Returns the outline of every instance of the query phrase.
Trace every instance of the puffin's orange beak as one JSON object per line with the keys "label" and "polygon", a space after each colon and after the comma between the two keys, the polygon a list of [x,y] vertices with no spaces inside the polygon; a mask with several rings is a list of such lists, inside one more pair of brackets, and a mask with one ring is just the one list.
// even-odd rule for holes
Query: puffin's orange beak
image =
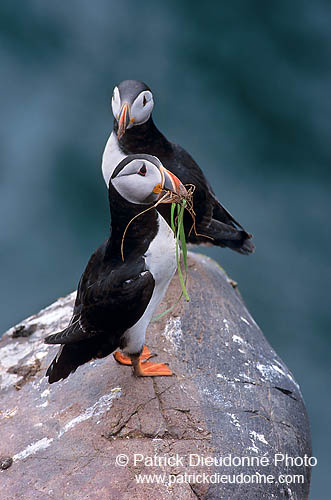
{"label": "puffin's orange beak", "polygon": [[117,136],[119,141],[120,140],[124,134],[129,123],[130,119],[130,112],[129,105],[128,103],[124,103],[121,110],[118,122],[118,131]]}
{"label": "puffin's orange beak", "polygon": [[[188,193],[186,189],[179,179],[171,172],[162,166],[161,165],[160,169],[162,177],[162,191],[168,191],[172,192],[176,194],[182,198],[186,198]],[[169,200],[164,203],[170,202],[172,202]]]}

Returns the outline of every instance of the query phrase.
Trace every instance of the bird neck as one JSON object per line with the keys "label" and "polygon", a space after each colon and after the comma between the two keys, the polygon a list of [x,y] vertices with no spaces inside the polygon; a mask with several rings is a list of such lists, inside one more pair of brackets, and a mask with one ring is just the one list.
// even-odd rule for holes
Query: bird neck
{"label": "bird neck", "polygon": [[[128,129],[119,141],[120,148],[124,154],[141,153],[147,153],[157,155],[161,148],[166,149],[170,147],[170,144],[157,128],[154,123],[151,116],[146,122],[140,125],[133,126],[132,128]],[[114,120],[114,125],[113,129],[116,135],[118,131],[118,124],[116,120]]]}
{"label": "bird neck", "polygon": [[145,254],[151,242],[156,236],[158,229],[158,214],[155,208],[151,208],[147,211],[141,214],[146,209],[153,205],[141,205],[130,203],[120,196],[110,183],[109,192],[109,201],[111,218],[110,235],[108,242],[106,253],[106,257],[112,261],[118,261],[122,260],[121,249],[124,235],[123,250],[125,260],[138,257]]}

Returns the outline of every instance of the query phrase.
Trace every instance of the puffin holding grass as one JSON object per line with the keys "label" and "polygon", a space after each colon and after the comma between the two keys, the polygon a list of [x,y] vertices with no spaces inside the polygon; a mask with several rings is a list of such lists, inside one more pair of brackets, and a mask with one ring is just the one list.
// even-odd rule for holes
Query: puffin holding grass
{"label": "puffin holding grass", "polygon": [[[104,179],[107,185],[118,162],[130,154],[145,153],[157,156],[165,167],[177,176],[184,185],[190,184],[195,186],[193,197],[193,205],[195,213],[195,230],[192,230],[192,219],[189,213],[185,211],[184,220],[185,235],[187,242],[194,244],[208,244],[230,248],[235,251],[246,255],[252,253],[255,247],[251,240],[252,235],[248,233],[244,229],[220,203],[202,171],[190,155],[180,146],[167,140],[156,127],[151,116],[154,104],[152,92],[145,83],[133,80],[125,80],[114,88],[112,99],[112,109],[114,117],[114,126],[103,153],[102,168]],[[169,206],[162,205],[157,209],[170,224],[170,213]]]}
{"label": "puffin holding grass", "polygon": [[50,384],[64,379],[81,365],[93,359],[106,357],[120,347],[123,353],[117,352],[113,355],[117,361],[123,364],[132,365],[135,376],[148,376],[173,375],[167,364],[145,361],[151,357],[148,348],[144,347],[146,330],[155,310],[161,301],[176,270],[176,244],[174,233],[164,219],[153,206],[159,200],[161,204],[173,200],[176,195],[182,199],[187,195],[186,190],[177,177],[164,168],[160,161],[155,157],[143,154],[129,155],[117,165],[112,173],[109,184],[109,202],[111,217],[111,235],[92,255],[79,282],[72,318],[67,328],[60,332],[49,336],[44,340],[48,344],[61,344],[58,353],[46,372]]}

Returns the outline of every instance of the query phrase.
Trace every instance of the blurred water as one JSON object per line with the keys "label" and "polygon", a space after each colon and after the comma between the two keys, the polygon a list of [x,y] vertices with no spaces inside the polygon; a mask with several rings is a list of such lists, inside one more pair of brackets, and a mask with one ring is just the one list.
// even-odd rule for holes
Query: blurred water
{"label": "blurred water", "polygon": [[126,78],[143,79],[153,89],[156,102],[154,120],[167,136],[187,148],[205,171],[219,197],[241,223],[254,234],[257,250],[254,256],[246,258],[229,251],[206,249],[237,281],[250,310],[271,343],[293,372],[301,386],[311,420],[314,453],[320,461],[313,475],[312,500],[323,500],[328,490],[327,476],[330,412],[330,347],[329,336],[330,312],[329,295],[331,235],[329,230],[331,141],[330,136],[331,32],[329,28],[331,5],[325,0],[227,2],[208,4],[189,1],[161,3],[126,0],[122,2],[75,0],[64,4],[33,0],[18,7],[14,2],[5,1],[0,5],[1,110],[0,133],[0,172],[1,332],[75,288],[90,254],[107,235],[108,221],[107,197],[100,169],[101,154],[112,125],[109,101],[114,84]]}

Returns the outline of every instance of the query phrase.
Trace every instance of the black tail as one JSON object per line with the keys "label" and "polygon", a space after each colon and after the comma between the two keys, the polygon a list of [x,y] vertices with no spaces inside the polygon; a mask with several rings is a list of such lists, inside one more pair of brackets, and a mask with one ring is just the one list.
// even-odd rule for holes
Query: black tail
{"label": "black tail", "polygon": [[230,225],[218,220],[212,219],[211,223],[206,227],[197,227],[197,228],[196,243],[209,244],[222,247],[227,247],[241,254],[248,255],[254,252],[255,247],[251,240],[252,236],[240,227],[240,230],[232,224]]}
{"label": "black tail", "polygon": [[255,250],[255,246],[252,242],[250,238],[252,237],[244,231],[239,232],[242,233],[240,241],[230,240],[215,240],[215,244],[219,244],[217,245],[227,247],[239,253],[244,255],[248,255],[254,252]]}
{"label": "black tail", "polygon": [[105,357],[112,353],[118,346],[106,341],[106,339],[103,339],[104,341],[99,337],[71,344],[61,345],[58,353],[47,370],[46,375],[50,384],[66,378],[80,366],[93,359]]}
{"label": "black tail", "polygon": [[62,345],[57,355],[47,370],[46,375],[50,384],[59,381],[59,380],[67,378],[69,374],[74,372],[79,366],[85,363],[91,359],[91,356],[85,351],[79,348],[78,344],[73,344],[69,345]]}
{"label": "black tail", "polygon": [[228,212],[226,208],[217,201],[217,203],[213,210],[213,218],[210,225],[210,235],[214,237],[214,242],[213,244],[227,247],[244,255],[248,255],[254,252],[256,246],[251,242],[252,235],[246,232],[239,222]]}

